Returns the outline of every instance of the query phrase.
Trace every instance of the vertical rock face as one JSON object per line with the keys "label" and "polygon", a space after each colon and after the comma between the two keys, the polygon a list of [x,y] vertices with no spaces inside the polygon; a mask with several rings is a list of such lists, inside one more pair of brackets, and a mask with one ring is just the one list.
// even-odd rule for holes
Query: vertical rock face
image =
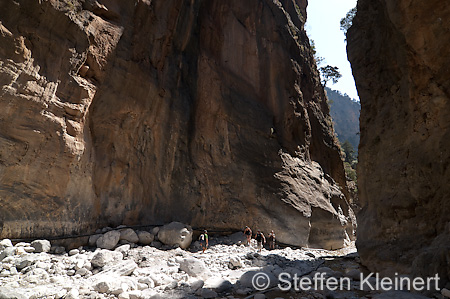
{"label": "vertical rock face", "polygon": [[348,33],[348,55],[351,62],[361,102],[361,140],[359,148],[358,177],[361,203],[363,207],[359,217],[357,246],[363,262],[373,270],[391,272],[405,270],[419,275],[432,275],[439,274],[443,282],[449,281],[450,271],[450,176],[450,117],[450,49],[447,44],[450,37],[450,7],[441,1],[414,1],[360,0],[358,4],[358,12]]}
{"label": "vertical rock face", "polygon": [[188,223],[195,227],[239,229],[247,224],[265,230],[274,229],[282,242],[297,245],[311,245],[332,248],[342,247],[353,231],[354,218],[347,204],[344,172],[332,131],[328,107],[303,27],[306,14],[306,1],[251,0],[247,1],[117,1],[76,2],[44,1],[36,3],[5,1],[1,6],[0,82],[2,86],[0,118],[0,167],[3,222],[1,236],[30,236],[88,231],[105,224],[159,224],[174,220]]}

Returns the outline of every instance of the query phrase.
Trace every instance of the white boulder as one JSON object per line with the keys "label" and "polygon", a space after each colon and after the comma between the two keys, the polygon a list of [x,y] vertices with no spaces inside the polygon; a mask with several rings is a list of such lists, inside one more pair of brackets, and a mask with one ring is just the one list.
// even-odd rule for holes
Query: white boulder
{"label": "white boulder", "polygon": [[92,266],[97,267],[103,267],[106,265],[120,261],[123,259],[123,255],[121,252],[117,251],[112,251],[104,249],[102,249],[95,254],[91,260],[91,262]]}
{"label": "white boulder", "polygon": [[36,240],[32,242],[31,243],[31,248],[32,246],[35,250],[34,252],[38,253],[45,252],[49,252],[51,248],[51,243],[47,240]]}
{"label": "white boulder", "polygon": [[187,274],[192,277],[198,277],[206,279],[210,277],[211,277],[211,273],[209,269],[206,266],[204,262],[196,258],[191,257],[183,259],[180,263],[180,270],[184,271]]}
{"label": "white boulder", "polygon": [[183,224],[179,222],[172,222],[172,223],[165,225],[159,230],[158,235],[158,239],[163,243],[170,246],[177,245],[184,249],[188,248],[192,241],[192,236],[193,232],[192,228],[188,225]]}

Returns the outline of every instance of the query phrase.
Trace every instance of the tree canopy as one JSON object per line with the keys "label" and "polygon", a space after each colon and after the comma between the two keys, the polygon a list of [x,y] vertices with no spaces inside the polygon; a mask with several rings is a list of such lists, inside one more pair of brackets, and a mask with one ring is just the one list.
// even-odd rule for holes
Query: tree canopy
{"label": "tree canopy", "polygon": [[322,83],[325,87],[328,81],[332,80],[333,83],[337,83],[338,81],[342,76],[340,72],[338,67],[328,65],[324,67],[320,67],[319,70],[322,76]]}
{"label": "tree canopy", "polygon": [[348,30],[352,25],[353,18],[355,17],[357,10],[356,6],[349,11],[347,13],[345,17],[341,19],[340,24],[340,28],[344,33],[346,36]]}
{"label": "tree canopy", "polygon": [[350,165],[353,161],[354,159],[354,154],[355,152],[351,143],[347,140],[343,143],[342,143],[341,147],[345,155],[345,157],[344,161],[350,163]]}

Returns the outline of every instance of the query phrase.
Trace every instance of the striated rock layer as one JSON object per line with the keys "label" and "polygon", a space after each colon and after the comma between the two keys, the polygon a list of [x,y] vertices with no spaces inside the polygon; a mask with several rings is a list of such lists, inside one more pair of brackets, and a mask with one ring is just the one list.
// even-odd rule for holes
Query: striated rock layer
{"label": "striated rock layer", "polygon": [[444,286],[450,275],[450,117],[450,49],[447,44],[450,39],[450,6],[439,0],[423,1],[401,0],[397,1],[377,0],[359,0],[357,8],[358,12],[348,33],[348,57],[351,62],[361,102],[361,140],[359,148],[358,182],[360,202],[364,207],[359,215],[357,246],[363,263],[373,270],[389,273],[396,271],[410,272],[417,275],[432,276],[438,273]]}
{"label": "striated rock layer", "polygon": [[308,245],[339,249],[352,234],[354,219],[347,203],[344,172],[332,130],[328,108],[305,32],[306,1],[297,0],[169,1],[17,1],[7,0],[0,3],[0,83],[2,87],[0,103],[0,193],[2,222],[0,228],[0,237],[32,237],[89,232],[106,225],[162,224],[174,220],[209,229],[241,229],[245,224],[264,231],[275,229],[280,242],[303,246]]}

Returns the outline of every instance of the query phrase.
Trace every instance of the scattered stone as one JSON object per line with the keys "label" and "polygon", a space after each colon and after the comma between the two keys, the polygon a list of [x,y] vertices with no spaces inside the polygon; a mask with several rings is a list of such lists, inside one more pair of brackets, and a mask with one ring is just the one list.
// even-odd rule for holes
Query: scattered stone
{"label": "scattered stone", "polygon": [[45,252],[49,252],[51,248],[51,243],[47,240],[36,240],[32,242],[31,243],[31,247],[35,248],[35,252],[38,253]]}
{"label": "scattered stone", "polygon": [[125,240],[131,243],[136,243],[139,241],[139,237],[138,236],[134,230],[130,228],[126,228],[121,230],[120,231],[120,240]]}
{"label": "scattered stone", "polygon": [[120,232],[115,230],[112,230],[107,232],[99,238],[97,239],[96,244],[98,248],[109,249],[113,249],[118,243],[120,239]]}
{"label": "scattered stone", "polygon": [[200,289],[198,289],[195,293],[196,295],[201,297],[204,298],[217,298],[217,296],[218,296],[216,292],[208,289],[202,288]]}
{"label": "scattered stone", "polygon": [[144,290],[149,288],[149,286],[147,284],[143,283],[137,283],[138,290]]}
{"label": "scattered stone", "polygon": [[13,247],[13,245],[11,241],[11,240],[8,239],[4,239],[0,241],[0,251],[8,247]]}
{"label": "scattered stone", "polygon": [[206,280],[203,287],[205,288],[212,289],[219,293],[228,292],[232,290],[233,286],[233,284],[229,281],[220,277],[213,277]]}
{"label": "scattered stone", "polygon": [[0,287],[0,298],[3,299],[7,299],[11,298],[18,299],[28,299],[28,295],[27,297],[22,290],[6,287]]}
{"label": "scattered stone", "polygon": [[138,243],[145,245],[150,245],[154,240],[154,235],[149,232],[145,231],[139,231],[138,230],[137,235],[139,239]]}
{"label": "scattered stone", "polygon": [[103,271],[96,275],[101,275],[120,276],[127,276],[132,274],[134,270],[138,267],[136,263],[134,261],[130,260],[124,260],[122,261],[107,265],[103,267]]}
{"label": "scattered stone", "polygon": [[96,243],[98,239],[103,235],[101,234],[96,234],[91,236],[90,235],[88,242],[89,246],[96,246]]}
{"label": "scattered stone", "polygon": [[100,293],[110,293],[114,290],[119,288],[120,287],[118,281],[115,277],[110,277],[108,276],[104,275],[96,281],[92,286],[94,290]]}
{"label": "scattered stone", "polygon": [[64,254],[66,252],[65,247],[61,246],[55,246],[54,251],[55,254]]}
{"label": "scattered stone", "polygon": [[79,275],[84,276],[87,274],[88,274],[89,271],[85,268],[81,268],[77,270],[76,269],[75,275]]}
{"label": "scattered stone", "polygon": [[130,249],[131,248],[130,244],[124,244],[126,245],[122,245],[116,248],[114,251],[122,253],[123,257],[126,257],[127,253]]}
{"label": "scattered stone", "polygon": [[171,224],[165,225],[159,230],[158,235],[158,239],[163,243],[170,246],[179,245],[183,249],[188,248],[192,241],[192,236],[193,232],[192,228],[188,225],[183,224],[179,222],[172,222]]}
{"label": "scattered stone", "polygon": [[142,292],[138,290],[131,290],[133,291],[129,291],[128,294],[130,299],[140,299],[144,298]]}
{"label": "scattered stone", "polygon": [[70,270],[69,270],[65,273],[69,276],[71,276],[75,275],[76,271],[72,269]]}
{"label": "scattered stone", "polygon": [[[3,257],[0,263],[0,298],[46,298],[79,299],[84,298],[95,299],[126,298],[130,299],[151,298],[169,298],[183,294],[184,298],[221,298],[233,299],[232,292],[236,297],[263,298],[261,294],[255,294],[253,287],[253,280],[255,273],[265,273],[269,279],[267,288],[276,287],[278,275],[283,272],[300,277],[307,275],[312,278],[315,273],[324,273],[328,276],[340,277],[343,273],[327,267],[329,263],[320,257],[333,255],[330,251],[309,249],[318,258],[312,259],[302,249],[279,249],[272,251],[264,251],[258,255],[253,248],[240,245],[223,245],[231,242],[229,237],[214,240],[209,250],[204,253],[184,251],[180,248],[172,249],[169,245],[164,245],[168,250],[162,251],[149,246],[133,246],[129,244],[120,246],[113,251],[105,249],[97,249],[93,252],[79,248],[70,250],[68,255],[53,255],[45,253],[26,253],[23,249],[31,246],[27,243],[12,247],[5,247],[0,253]],[[339,291],[319,292],[309,292],[299,295],[301,299],[333,298],[338,299],[353,298],[355,290],[359,290],[359,264],[353,259],[344,259],[342,269],[349,269],[345,274],[353,279],[352,285],[354,289],[347,293]],[[377,294],[369,289],[358,294],[360,298],[388,299],[393,298],[423,299],[427,297],[406,292],[389,292]],[[6,289],[15,291],[5,296],[1,291]],[[264,295],[272,299],[276,295],[270,291]],[[345,251],[337,253],[337,256],[348,255]],[[368,283],[373,286],[375,278],[371,278]],[[51,251],[56,252],[56,245]],[[260,284],[265,282],[258,280]]]}
{"label": "scattered stone", "polygon": [[238,289],[234,292],[238,295],[244,296],[247,295],[253,291],[249,288],[244,288],[246,289]]}
{"label": "scattered stone", "polygon": [[138,282],[146,285],[147,287],[145,288],[154,288],[155,286],[155,282],[149,277],[140,277],[138,280]]}
{"label": "scattered stone", "polygon": [[65,296],[64,299],[77,299],[81,298],[79,296],[79,292],[76,288],[72,288]]}
{"label": "scattered stone", "polygon": [[12,256],[15,254],[16,250],[14,247],[6,247],[6,249],[5,247],[1,253],[0,251],[0,261],[1,261],[7,257]]}
{"label": "scattered stone", "polygon": [[40,268],[35,268],[37,269],[33,269],[26,273],[22,278],[25,281],[36,284],[43,284],[48,282],[49,280],[49,275],[45,270]]}
{"label": "scattered stone", "polygon": [[68,254],[70,255],[68,256],[72,256],[80,253],[79,249],[74,249],[70,250]]}
{"label": "scattered stone", "polygon": [[239,268],[243,267],[242,266],[242,262],[240,258],[238,257],[231,257],[230,260],[230,265],[232,269]]}
{"label": "scattered stone", "polygon": [[446,288],[444,288],[441,290],[441,294],[446,297],[450,298],[450,290]]}
{"label": "scattered stone", "polygon": [[202,280],[197,280],[195,281],[190,284],[190,288],[195,292],[196,291],[204,286],[204,281]]}
{"label": "scattered stone", "polygon": [[123,255],[121,252],[106,250],[107,249],[103,249],[99,251],[98,251],[91,260],[91,262],[92,266],[97,267],[103,267],[108,264],[119,261],[123,259]]}
{"label": "scattered stone", "polygon": [[34,249],[36,248],[29,246],[25,247],[22,247],[25,252],[28,253],[32,253],[36,250]]}
{"label": "scattered stone", "polygon": [[166,285],[164,289],[167,290],[171,290],[177,288],[178,284],[179,283],[175,280],[173,279],[169,282],[170,283]]}
{"label": "scattered stone", "polygon": [[151,232],[155,237],[158,233],[160,229],[160,227],[154,227]]}
{"label": "scattered stone", "polygon": [[180,270],[186,272],[189,276],[196,277],[208,278],[212,275],[211,274],[210,270],[206,267],[205,263],[197,258],[190,257],[182,260],[180,264]]}

